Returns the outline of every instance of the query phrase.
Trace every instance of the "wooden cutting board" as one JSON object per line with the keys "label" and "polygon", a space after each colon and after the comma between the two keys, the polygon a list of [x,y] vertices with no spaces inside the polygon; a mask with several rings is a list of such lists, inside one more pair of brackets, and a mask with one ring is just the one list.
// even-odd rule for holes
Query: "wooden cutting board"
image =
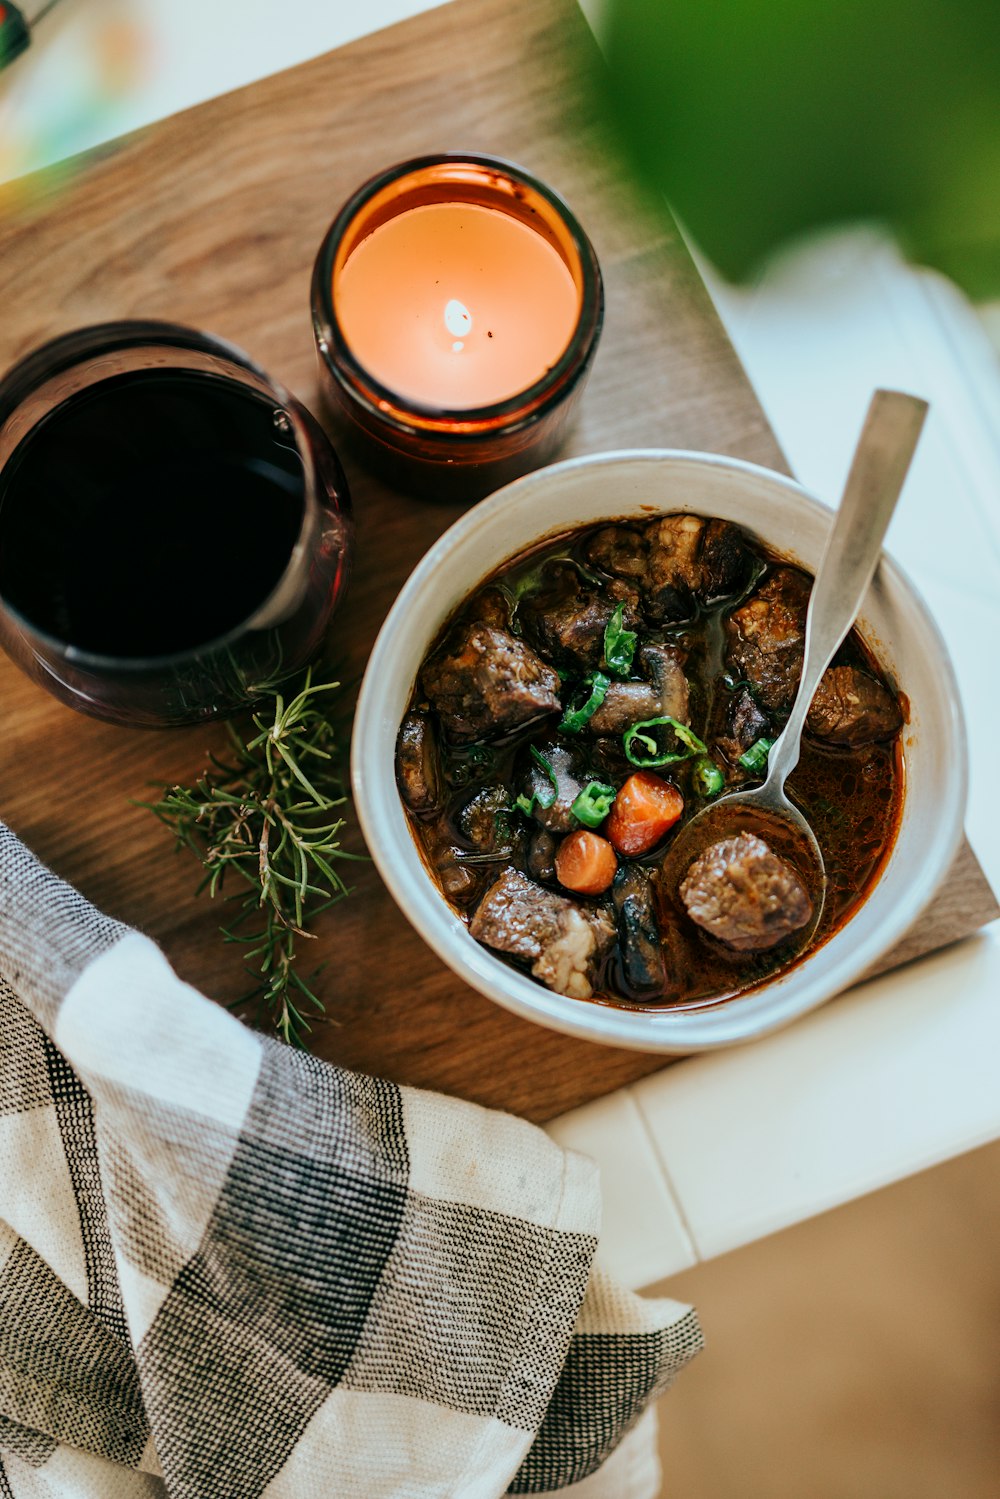
{"label": "wooden cutting board", "polygon": [[[121,317],[163,317],[212,330],[236,342],[316,409],[316,387],[308,302],[311,263],[330,218],[352,189],[377,169],[411,155],[449,148],[485,151],[513,158],[563,192],[595,242],[607,281],[607,324],[571,452],[637,445],[711,449],[783,468],[782,455],[677,232],[642,217],[588,110],[580,56],[593,46],[573,0],[456,0],[449,5],[180,115],[78,162],[71,176],[16,185],[0,197],[0,365],[69,327]],[[100,725],[63,708],[2,659],[0,663],[4,724],[0,762],[0,811],[37,854],[105,910],[155,936],[182,976],[222,1001],[247,988],[236,951],[218,940],[219,907],[192,894],[199,871],[187,854],[174,857],[166,830],[129,801],[149,795],[149,783],[191,779],[220,735],[217,727],[155,734]],[[338,1062],[545,1119],[659,1068],[666,1060],[563,1038],[510,1016],[461,984],[428,950],[388,897],[372,867],[361,865],[352,899],[323,918],[317,958],[330,964],[323,983],[333,1023],[315,1032],[315,1051]],[[379,624],[412,566],[457,513],[447,506],[414,502],[376,485],[348,462],[358,521],[357,567],[349,597],[334,623],[330,649],[346,682],[358,680]],[[897,963],[967,934],[997,914],[997,904],[967,846],[944,896],[887,962]],[[193,546],[190,576],[178,580],[178,601],[225,563],[225,537]]]}

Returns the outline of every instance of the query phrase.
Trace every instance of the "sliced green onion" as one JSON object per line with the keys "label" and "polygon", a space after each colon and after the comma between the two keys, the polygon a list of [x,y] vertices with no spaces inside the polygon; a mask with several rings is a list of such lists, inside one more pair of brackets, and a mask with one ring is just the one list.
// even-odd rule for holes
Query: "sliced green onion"
{"label": "sliced green onion", "polygon": [[692,769],[691,776],[692,785],[698,794],[706,798],[718,795],[724,787],[724,777],[722,772],[714,761],[709,756],[699,757]]}
{"label": "sliced green onion", "polygon": [[631,668],[637,642],[637,633],[623,628],[624,603],[620,602],[615,609],[604,631],[604,659],[608,669],[620,677],[627,677]]}
{"label": "sliced green onion", "polygon": [[763,737],[753,743],[747,751],[739,757],[739,765],[751,772],[758,772],[766,768],[769,751],[775,740]]}
{"label": "sliced green onion", "polygon": [[583,788],[572,804],[571,812],[581,824],[591,828],[597,828],[610,813],[616,794],[615,787],[596,781],[591,781]]}
{"label": "sliced green onion", "polygon": [[[623,745],[626,756],[631,763],[641,768],[654,768],[685,760],[707,752],[707,747],[688,727],[668,715],[634,723],[623,735]],[[680,751],[661,751],[655,737],[642,731],[668,725],[672,729],[677,740],[683,747]]]}
{"label": "sliced green onion", "polygon": [[584,679],[586,685],[590,687],[590,694],[584,703],[576,709],[566,708],[559,725],[559,732],[576,733],[582,730],[603,702],[611,681],[603,672],[596,671]]}
{"label": "sliced green onion", "polygon": [[535,793],[529,797],[521,793],[516,797],[514,805],[515,809],[520,811],[527,817],[532,817],[535,799]]}

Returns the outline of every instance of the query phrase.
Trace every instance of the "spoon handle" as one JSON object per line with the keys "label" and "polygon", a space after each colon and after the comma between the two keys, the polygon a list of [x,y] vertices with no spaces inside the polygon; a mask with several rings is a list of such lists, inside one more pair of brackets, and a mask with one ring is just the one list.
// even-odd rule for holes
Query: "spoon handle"
{"label": "spoon handle", "polygon": [[926,401],[908,394],[880,389],[874,393],[853,458],[848,479],[825,546],[810,597],[806,620],[804,658],[800,683],[787,724],[770,753],[767,788],[780,787],[799,759],[801,730],[821,676],[855,620],[876,568],[884,537],[911,462],[928,408]]}

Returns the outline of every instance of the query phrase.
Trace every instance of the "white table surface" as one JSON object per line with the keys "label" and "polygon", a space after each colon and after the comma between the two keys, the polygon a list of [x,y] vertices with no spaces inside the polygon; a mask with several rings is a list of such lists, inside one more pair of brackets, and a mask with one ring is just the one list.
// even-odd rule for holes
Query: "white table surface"
{"label": "white table surface", "polygon": [[[774,1037],[735,1050],[694,1058],[554,1122],[551,1133],[596,1157],[602,1166],[606,1207],[602,1257],[629,1284],[643,1285],[1000,1136],[1000,930],[994,929],[860,987]],[[836,498],[870,392],[878,384],[897,385],[929,398],[933,411],[887,545],[925,594],[955,658],[968,720],[971,758],[969,837],[995,888],[1000,888],[1000,812],[994,791],[998,737],[996,648],[1000,575],[1000,362],[979,318],[946,282],[903,265],[890,242],[871,230],[835,235],[786,256],[748,290],[734,291],[703,266],[712,294],[797,476],[821,497]],[[0,181],[288,66],[431,6],[411,0],[283,0],[64,0],[40,25],[35,46],[0,78]],[[138,27],[142,63],[132,79],[98,93],[110,25]],[[592,19],[600,0],[581,0]]]}

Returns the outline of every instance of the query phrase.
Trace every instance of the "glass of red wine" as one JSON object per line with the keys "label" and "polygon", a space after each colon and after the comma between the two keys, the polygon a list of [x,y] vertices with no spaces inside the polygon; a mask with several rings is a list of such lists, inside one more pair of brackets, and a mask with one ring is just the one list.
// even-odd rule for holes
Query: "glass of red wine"
{"label": "glass of red wine", "polygon": [[354,535],[347,484],[333,448],[312,415],[238,349],[212,336],[168,323],[132,321],[82,328],[38,348],[0,379],[0,644],[32,677],[73,708],[115,722],[156,728],[232,714],[302,668],[315,656],[348,577]]}

